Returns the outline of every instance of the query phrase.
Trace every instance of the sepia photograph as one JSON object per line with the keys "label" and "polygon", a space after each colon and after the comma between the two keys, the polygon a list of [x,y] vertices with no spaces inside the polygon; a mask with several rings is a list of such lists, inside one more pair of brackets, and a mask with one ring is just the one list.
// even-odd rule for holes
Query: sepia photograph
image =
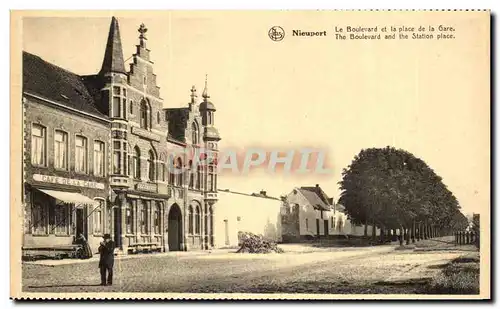
{"label": "sepia photograph", "polygon": [[490,226],[491,218],[490,11],[336,11],[332,10],[234,11],[11,11],[11,189],[10,214],[11,298],[184,299],[490,299]]}

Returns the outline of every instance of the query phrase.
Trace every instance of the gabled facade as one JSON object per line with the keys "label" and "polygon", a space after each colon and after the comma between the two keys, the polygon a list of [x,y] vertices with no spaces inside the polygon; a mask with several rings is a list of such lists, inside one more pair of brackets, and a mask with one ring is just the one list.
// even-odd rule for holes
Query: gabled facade
{"label": "gabled facade", "polygon": [[[51,169],[51,151],[47,151],[54,139],[51,127],[64,122],[68,137],[66,141],[69,154],[68,169],[66,177],[96,180],[92,172],[92,149],[99,155],[98,148],[92,148],[94,141],[104,139],[104,172],[98,176],[100,191],[89,193],[90,199],[97,195],[105,201],[98,219],[101,232],[96,237],[110,233],[118,247],[123,253],[140,251],[145,249],[166,251],[173,250],[206,249],[214,246],[213,217],[217,198],[217,172],[215,160],[197,166],[193,159],[193,148],[203,148],[214,154],[210,157],[217,158],[219,135],[214,125],[215,105],[210,102],[206,82],[202,100],[198,101],[195,87],[192,88],[189,102],[185,108],[164,108],[165,102],[161,97],[147,43],[147,28],[143,23],[139,28],[139,41],[128,70],[125,65],[118,21],[113,16],[110,27],[101,69],[96,75],[80,76],[50,64],[33,55],[26,53],[24,61],[25,138],[26,170],[25,181],[29,185],[33,166],[28,160],[30,153],[30,136],[38,132],[32,124],[39,122],[45,133],[43,151],[48,155],[43,164],[47,164],[46,175],[58,174],[59,170]],[[71,172],[71,150],[75,147],[76,136],[80,130],[87,139],[86,149],[89,177]],[[87,210],[79,221],[86,231],[90,231],[92,223],[87,206],[82,206]],[[44,111],[46,107],[61,110],[64,114]],[[74,243],[70,236],[66,243]],[[40,237],[34,243],[42,243]]]}

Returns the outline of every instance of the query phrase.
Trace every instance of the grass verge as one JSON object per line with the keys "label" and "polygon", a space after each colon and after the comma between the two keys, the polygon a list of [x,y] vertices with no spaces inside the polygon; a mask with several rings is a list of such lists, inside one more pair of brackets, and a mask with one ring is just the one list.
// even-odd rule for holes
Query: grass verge
{"label": "grass verge", "polygon": [[479,253],[475,252],[460,257],[453,260],[444,266],[441,272],[433,278],[431,282],[427,285],[425,293],[434,294],[479,294],[479,289],[480,281],[479,277],[480,273],[479,262]]}

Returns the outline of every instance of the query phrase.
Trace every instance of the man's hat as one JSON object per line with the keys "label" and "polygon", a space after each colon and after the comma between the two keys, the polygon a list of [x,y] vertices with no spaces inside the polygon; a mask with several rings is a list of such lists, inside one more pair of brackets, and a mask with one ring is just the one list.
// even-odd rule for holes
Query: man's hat
{"label": "man's hat", "polygon": [[111,239],[111,235],[109,234],[104,234],[103,238],[106,239]]}

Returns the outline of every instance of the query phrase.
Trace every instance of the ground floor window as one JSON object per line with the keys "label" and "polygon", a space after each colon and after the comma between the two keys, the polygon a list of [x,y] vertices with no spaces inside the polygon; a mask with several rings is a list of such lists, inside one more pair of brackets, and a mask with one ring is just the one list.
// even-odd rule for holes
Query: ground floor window
{"label": "ground floor window", "polygon": [[59,204],[54,207],[54,228],[55,234],[62,235],[68,235],[69,233],[69,218],[68,209],[69,205],[65,204]]}
{"label": "ground floor window", "polygon": [[149,211],[148,210],[148,202],[143,202],[140,213],[140,218],[141,234],[147,234],[148,232],[148,227],[149,223],[148,216]]}
{"label": "ground floor window", "polygon": [[134,231],[133,226],[133,213],[132,211],[133,207],[132,203],[129,203],[125,211],[126,211],[126,230],[127,234],[133,234]]}
{"label": "ground floor window", "polygon": [[46,205],[38,204],[40,203],[35,203],[32,207],[32,224],[31,222],[32,230],[33,234],[47,234],[48,218],[47,209]]}
{"label": "ground floor window", "polygon": [[104,219],[103,221],[104,215],[103,217],[104,211],[104,200],[97,200],[98,204],[94,210],[94,225],[93,223],[94,230],[94,234],[98,235],[103,234],[104,228],[103,230],[103,225]]}

